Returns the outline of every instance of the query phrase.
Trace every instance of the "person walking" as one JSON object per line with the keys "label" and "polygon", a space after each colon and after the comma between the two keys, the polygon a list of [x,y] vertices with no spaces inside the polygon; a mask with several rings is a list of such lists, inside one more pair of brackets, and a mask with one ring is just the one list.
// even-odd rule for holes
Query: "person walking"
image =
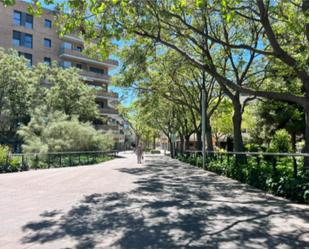
{"label": "person walking", "polygon": [[143,155],[143,150],[141,146],[139,144],[139,147],[138,145],[135,151],[135,152],[137,156],[137,163],[140,164],[142,163]]}

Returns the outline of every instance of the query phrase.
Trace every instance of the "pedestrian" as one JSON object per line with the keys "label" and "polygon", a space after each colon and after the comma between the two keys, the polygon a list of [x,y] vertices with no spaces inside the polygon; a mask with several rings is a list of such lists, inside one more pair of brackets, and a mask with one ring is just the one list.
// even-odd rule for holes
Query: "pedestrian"
{"label": "pedestrian", "polygon": [[141,146],[139,144],[136,148],[135,152],[137,156],[137,163],[140,164],[142,163],[143,155],[143,150]]}

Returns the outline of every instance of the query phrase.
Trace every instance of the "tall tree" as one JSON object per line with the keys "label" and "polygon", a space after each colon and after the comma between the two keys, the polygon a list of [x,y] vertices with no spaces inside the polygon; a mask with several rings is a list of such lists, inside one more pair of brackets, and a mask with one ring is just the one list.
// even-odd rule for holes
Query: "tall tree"
{"label": "tall tree", "polygon": [[34,75],[28,66],[27,60],[18,56],[17,52],[12,50],[7,53],[4,50],[0,49],[0,120],[1,118],[0,127],[0,143],[6,143],[10,144],[19,142],[16,136],[16,132],[18,128],[22,123],[26,123],[29,119],[29,115],[33,94],[35,87]]}

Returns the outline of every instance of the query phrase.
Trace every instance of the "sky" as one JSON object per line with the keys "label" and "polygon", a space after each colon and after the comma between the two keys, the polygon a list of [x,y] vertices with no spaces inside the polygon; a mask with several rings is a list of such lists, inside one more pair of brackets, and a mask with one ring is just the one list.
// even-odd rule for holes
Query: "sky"
{"label": "sky", "polygon": [[[130,89],[125,89],[118,87],[113,86],[109,86],[109,91],[112,91],[118,93],[120,102],[125,106],[127,106],[134,101],[135,97],[134,91]],[[119,62],[119,66],[116,68],[110,71],[109,70],[109,75],[113,77],[120,73],[121,68],[123,64],[120,58],[113,55],[110,55],[110,59],[113,59],[118,61]],[[42,6],[46,8],[51,9],[55,7],[55,5],[47,5],[43,3],[45,2],[41,0],[40,3],[41,1]],[[121,48],[124,44],[124,42],[122,41],[115,41],[114,43]],[[60,3],[64,1],[62,0],[55,0],[56,3]],[[31,0],[25,0],[23,1],[31,3],[33,1]]]}

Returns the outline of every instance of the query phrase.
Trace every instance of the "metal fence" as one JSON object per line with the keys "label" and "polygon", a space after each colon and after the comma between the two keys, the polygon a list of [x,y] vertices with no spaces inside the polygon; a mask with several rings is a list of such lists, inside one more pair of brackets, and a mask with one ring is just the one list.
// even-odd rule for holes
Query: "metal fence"
{"label": "metal fence", "polygon": [[[205,156],[206,162],[205,166],[207,169],[207,164],[215,160],[221,163],[225,163],[229,164],[233,163],[237,165],[245,164],[249,163],[257,165],[255,166],[267,165],[271,166],[272,170],[276,171],[278,167],[284,166],[286,167],[290,167],[294,175],[297,175],[300,169],[303,171],[309,170],[309,165],[304,165],[304,158],[309,158],[309,153],[282,153],[260,152],[232,152],[210,151],[206,151]],[[201,158],[202,154],[202,151],[194,150],[187,150],[184,155],[197,158]]]}
{"label": "metal fence", "polygon": [[40,153],[25,153],[7,154],[6,158],[0,162],[0,172],[12,172],[23,171],[31,169],[47,168],[68,167],[80,165],[86,165],[98,163],[109,159],[117,156],[119,151],[115,150],[110,151],[84,151],[62,152]]}

